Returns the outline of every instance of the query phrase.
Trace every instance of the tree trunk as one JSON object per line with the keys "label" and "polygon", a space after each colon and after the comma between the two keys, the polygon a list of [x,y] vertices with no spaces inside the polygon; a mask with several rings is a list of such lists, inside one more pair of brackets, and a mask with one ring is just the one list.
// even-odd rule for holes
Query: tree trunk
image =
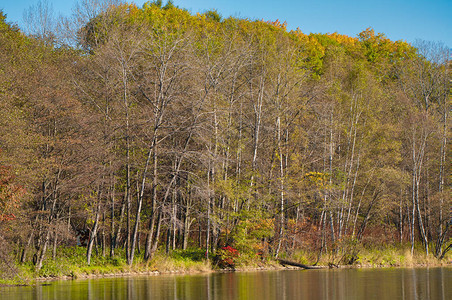
{"label": "tree trunk", "polygon": [[35,268],[36,271],[39,271],[42,267],[43,262],[45,255],[47,247],[50,237],[50,230],[48,230],[41,249],[40,250],[37,260]]}
{"label": "tree trunk", "polygon": [[53,249],[52,258],[54,261],[56,258],[57,246],[58,236],[57,231],[54,231]]}
{"label": "tree trunk", "polygon": [[87,256],[87,264],[90,265],[92,250],[97,233],[99,220],[100,214],[100,199],[98,199],[98,203],[97,205],[95,221],[92,229],[91,232],[88,244],[86,258]]}
{"label": "tree trunk", "polygon": [[[157,177],[158,173],[157,166],[157,155],[156,150],[157,144],[153,141],[154,146],[153,157],[153,176],[152,191],[151,214],[151,218],[149,222],[149,231],[146,238],[144,258],[147,261],[151,256],[152,245],[154,232],[155,222],[158,214],[157,211]],[[154,138],[155,140],[155,135]]]}

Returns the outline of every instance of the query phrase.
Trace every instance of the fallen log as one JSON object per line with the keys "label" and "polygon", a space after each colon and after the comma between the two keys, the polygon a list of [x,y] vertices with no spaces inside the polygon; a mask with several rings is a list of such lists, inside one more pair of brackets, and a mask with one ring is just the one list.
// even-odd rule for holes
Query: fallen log
{"label": "fallen log", "polygon": [[280,259],[278,259],[279,263],[284,266],[288,265],[291,266],[299,267],[305,269],[322,269],[327,267],[321,266],[311,266],[299,263],[286,260]]}

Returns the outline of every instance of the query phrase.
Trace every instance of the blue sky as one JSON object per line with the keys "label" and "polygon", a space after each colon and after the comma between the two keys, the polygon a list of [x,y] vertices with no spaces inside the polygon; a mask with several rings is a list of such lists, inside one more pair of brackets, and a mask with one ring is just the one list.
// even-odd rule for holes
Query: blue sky
{"label": "blue sky", "polygon": [[[223,17],[232,16],[244,18],[287,21],[289,30],[299,28],[306,33],[314,32],[327,33],[337,32],[353,37],[370,26],[377,32],[381,32],[393,40],[404,40],[412,43],[418,38],[423,40],[444,42],[448,47],[452,47],[452,0],[325,0],[321,1],[311,0],[259,0],[174,0],[173,2],[179,7],[188,9],[191,13],[202,12],[211,9],[217,9]],[[24,9],[36,4],[38,0],[0,0],[0,7],[6,15],[9,22],[21,24]],[[69,15],[74,3],[78,0],[46,0],[52,6],[55,14]],[[131,1],[141,6],[146,0]]]}

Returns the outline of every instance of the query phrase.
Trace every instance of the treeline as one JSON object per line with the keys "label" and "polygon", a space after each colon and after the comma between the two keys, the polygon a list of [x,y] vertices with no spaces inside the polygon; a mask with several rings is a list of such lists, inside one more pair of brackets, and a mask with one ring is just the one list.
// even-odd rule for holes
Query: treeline
{"label": "treeline", "polygon": [[[355,38],[337,34],[305,34],[298,30],[289,32],[282,23],[232,18],[223,19],[215,10],[194,15],[169,3],[164,6],[159,1],[138,7],[132,4],[119,4],[105,7],[76,30],[66,30],[65,42],[46,30],[36,30],[34,35],[26,35],[0,15],[0,253],[5,261],[9,255],[20,262],[33,261],[38,271],[47,256],[55,256],[58,246],[86,245],[88,265],[94,248],[103,256],[115,256],[116,249],[123,249],[128,263],[132,264],[136,255],[149,259],[158,251],[199,247],[209,255],[224,246],[233,246],[241,252],[277,257],[299,249],[307,249],[321,255],[358,242],[365,245],[392,244],[422,245],[426,252],[442,258],[450,247],[451,208],[450,185],[450,51],[439,43],[419,42],[415,47],[405,42],[394,42],[368,28]],[[60,24],[70,26],[70,18]]]}

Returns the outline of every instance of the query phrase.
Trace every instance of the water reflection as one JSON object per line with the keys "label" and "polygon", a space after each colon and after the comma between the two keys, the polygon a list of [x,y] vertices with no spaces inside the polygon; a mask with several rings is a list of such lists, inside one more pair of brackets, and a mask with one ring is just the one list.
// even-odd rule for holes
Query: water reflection
{"label": "water reflection", "polygon": [[425,268],[423,269],[390,269],[368,270],[364,269],[334,270],[282,271],[239,273],[223,273],[206,275],[111,278],[53,282],[51,284],[32,287],[6,287],[0,288],[0,299],[102,299],[108,300],[135,299],[206,299],[210,300],[251,299],[263,300],[268,299],[325,299],[329,300],[356,299],[452,299],[452,268]]}

